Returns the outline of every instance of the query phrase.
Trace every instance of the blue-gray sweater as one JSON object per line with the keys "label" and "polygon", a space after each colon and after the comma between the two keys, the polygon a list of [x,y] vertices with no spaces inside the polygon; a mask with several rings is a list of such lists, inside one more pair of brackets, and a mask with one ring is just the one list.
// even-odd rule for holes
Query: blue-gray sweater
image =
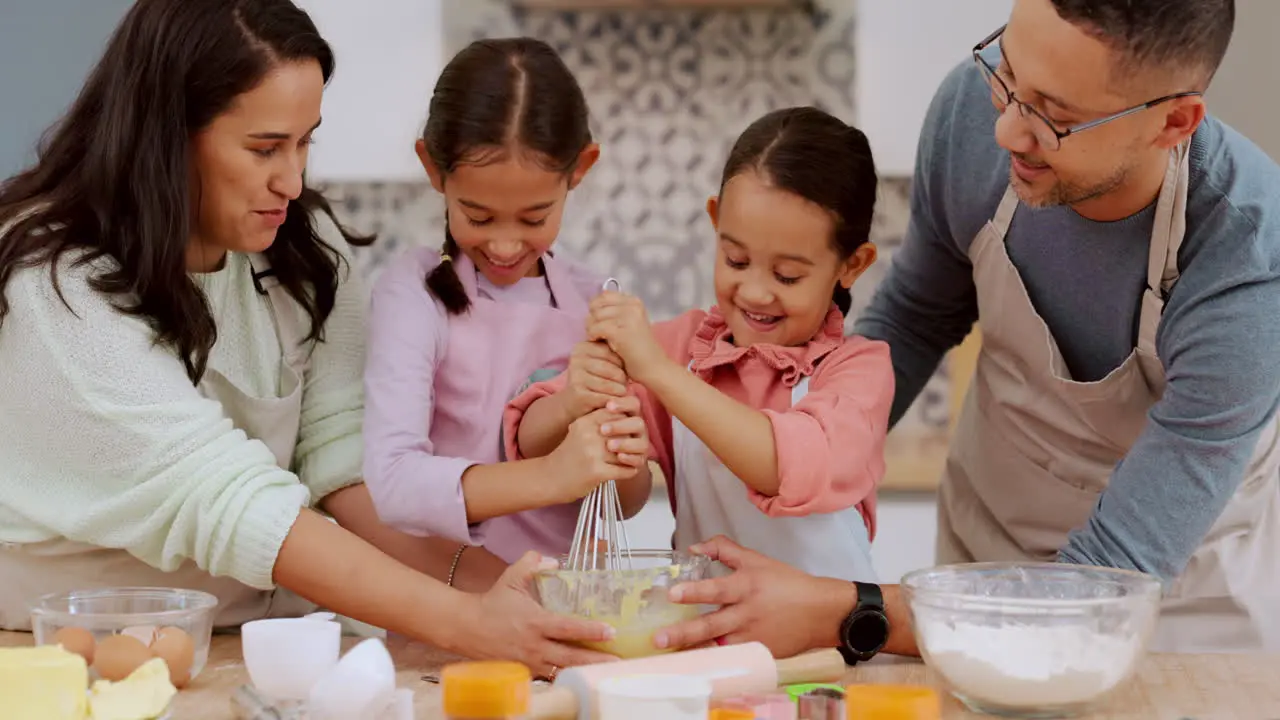
{"label": "blue-gray sweater", "polygon": [[[1280,169],[1259,148],[1221,122],[1209,116],[1195,133],[1191,148],[1186,235],[1178,256],[1181,277],[1169,293],[1156,344],[1169,382],[1162,398],[1150,409],[1145,430],[1115,470],[1090,519],[1071,533],[1060,560],[1143,570],[1169,580],[1179,574],[1240,483],[1263,426],[1275,412],[1280,398]],[[968,247],[982,225],[993,215],[1008,183],[1009,157],[994,141],[995,112],[986,84],[970,60],[949,74],[931,104],[919,144],[908,233],[887,277],[854,331],[890,343],[897,383],[892,422],[901,418],[947,351],[960,342],[979,318]],[[1006,239],[1007,248],[1037,310],[1054,337],[1075,380],[1094,382],[1122,363],[1135,345],[1155,205],[1116,223],[1086,221],[1069,207],[1018,208]]]}

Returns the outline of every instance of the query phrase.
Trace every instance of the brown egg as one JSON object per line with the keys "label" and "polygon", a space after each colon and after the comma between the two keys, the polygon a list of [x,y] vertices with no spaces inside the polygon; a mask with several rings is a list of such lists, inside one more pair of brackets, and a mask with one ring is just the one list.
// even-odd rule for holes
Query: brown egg
{"label": "brown egg", "polygon": [[114,682],[124,680],[135,670],[153,657],[151,650],[134,637],[127,635],[113,635],[103,640],[97,645],[93,667],[101,678]]}
{"label": "brown egg", "polygon": [[182,688],[189,682],[195,651],[195,641],[186,631],[176,627],[165,627],[159,631],[150,649],[154,656],[164,660],[169,670],[171,682],[176,688]]}
{"label": "brown egg", "polygon": [[77,627],[64,627],[56,632],[53,637],[53,641],[67,651],[82,656],[88,665],[93,663],[96,643],[94,636],[89,630]]}

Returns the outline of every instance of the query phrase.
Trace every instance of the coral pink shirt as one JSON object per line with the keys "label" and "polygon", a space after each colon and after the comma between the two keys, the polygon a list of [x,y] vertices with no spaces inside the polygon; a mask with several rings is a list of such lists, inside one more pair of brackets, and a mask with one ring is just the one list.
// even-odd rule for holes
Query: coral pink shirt
{"label": "coral pink shirt", "polygon": [[[753,503],[769,516],[781,517],[833,512],[857,506],[874,538],[875,491],[885,472],[884,447],[895,380],[887,343],[843,334],[843,314],[833,306],[817,336],[803,346],[789,347],[762,344],[743,347],[733,345],[720,309],[691,311],[671,321],[654,324],[654,335],[669,357],[727,395],[765,413],[772,424],[781,484],[777,496],[767,496],[743,485]],[[633,391],[640,397],[656,460],[671,484],[681,482],[673,462],[672,417],[643,386],[633,384]],[[517,457],[516,432],[522,415],[535,400],[563,389],[567,377],[563,374],[530,387],[509,403],[504,418],[504,436],[508,457]],[[804,376],[810,376],[809,392],[793,407],[791,389]],[[671,485],[668,490],[674,510],[675,494]]]}

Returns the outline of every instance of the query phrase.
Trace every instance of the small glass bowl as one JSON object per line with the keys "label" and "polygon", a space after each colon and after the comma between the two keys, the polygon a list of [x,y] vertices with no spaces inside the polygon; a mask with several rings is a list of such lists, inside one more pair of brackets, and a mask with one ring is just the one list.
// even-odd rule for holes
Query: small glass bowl
{"label": "small glass bowl", "polygon": [[1058,563],[964,563],[909,572],[901,581],[912,618],[915,637],[923,658],[961,701],[974,711],[1008,717],[1031,718],[1069,717],[1091,711],[1134,674],[1149,644],[1159,613],[1161,586],[1156,577],[1133,571]]}
{"label": "small glass bowl", "polygon": [[[192,680],[201,672],[208,660],[215,609],[219,601],[213,595],[195,590],[168,588],[127,587],[76,591],[46,595],[38,599],[31,610],[31,621],[36,645],[55,644],[54,636],[62,629],[72,627],[88,630],[97,642],[130,628],[155,628],[176,627],[187,633],[194,643],[194,655],[189,676]],[[96,680],[97,674],[91,670],[91,677]]]}
{"label": "small glass bowl", "polygon": [[712,576],[713,562],[704,556],[668,550],[637,550],[631,552],[622,570],[572,570],[567,557],[559,558],[561,568],[537,572],[534,584],[542,606],[552,612],[607,623],[618,631],[613,640],[597,643],[586,643],[585,646],[626,659],[672,652],[654,647],[653,636],[659,629],[696,617],[710,608],[704,606],[673,603],[667,597],[668,590],[677,584],[707,579]]}

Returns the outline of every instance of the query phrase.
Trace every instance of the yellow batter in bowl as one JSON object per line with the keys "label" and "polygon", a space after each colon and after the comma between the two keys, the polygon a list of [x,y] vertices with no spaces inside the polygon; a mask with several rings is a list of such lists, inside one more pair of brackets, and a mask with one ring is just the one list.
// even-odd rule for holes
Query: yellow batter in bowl
{"label": "yellow batter in bowl", "polygon": [[678,583],[710,578],[711,562],[704,557],[671,551],[648,550],[632,552],[626,568],[618,570],[572,570],[566,568],[567,560],[561,559],[561,569],[542,571],[536,576],[536,585],[542,605],[553,612],[606,623],[618,631],[611,641],[583,644],[588,647],[625,659],[643,657],[669,652],[654,647],[653,636],[661,628],[695,617],[704,611],[701,606],[674,604],[667,599],[668,589]]}

